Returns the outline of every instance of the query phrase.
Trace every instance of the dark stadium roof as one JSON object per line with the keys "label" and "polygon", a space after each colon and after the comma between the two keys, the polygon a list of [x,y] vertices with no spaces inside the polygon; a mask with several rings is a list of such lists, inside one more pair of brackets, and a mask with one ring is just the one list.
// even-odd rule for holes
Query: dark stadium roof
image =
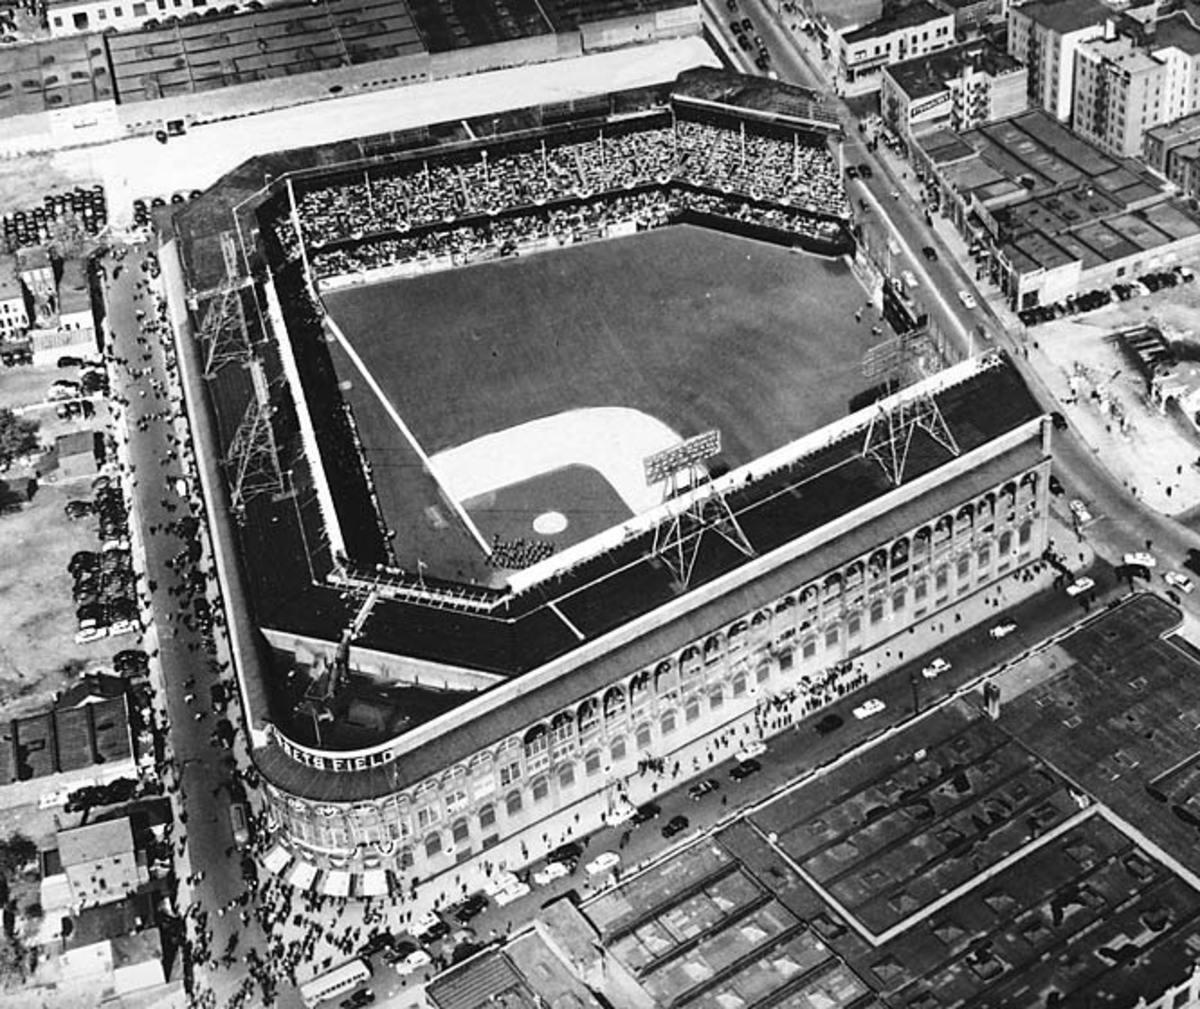
{"label": "dark stadium roof", "polygon": [[[615,665],[631,671],[651,664],[741,615],[784,595],[799,584],[918,524],[930,515],[956,506],[1042,458],[1040,447],[1029,441],[950,483],[938,487],[887,513],[881,520],[831,540],[736,591],[694,608],[689,614],[577,668],[485,716],[456,726],[394,764],[346,776],[297,765],[274,744],[255,752],[265,777],[292,793],[316,799],[357,799],[412,785],[437,770],[577,702],[594,691],[598,673]],[[861,433],[804,462],[803,468],[820,471],[794,493],[779,493],[787,483],[787,473],[759,481],[746,494],[754,502],[732,501],[748,536],[762,554],[888,491],[878,464],[860,457]],[[540,662],[578,645],[559,634],[546,641],[536,641],[552,621],[525,622],[546,612],[540,608],[506,625],[389,602],[384,619],[367,623],[379,631],[360,640],[364,646],[412,654],[411,625],[421,624],[421,643],[460,653],[449,661],[470,664],[469,649],[489,656],[532,657],[539,647],[547,649]],[[590,639],[676,596],[663,570],[644,554],[644,544],[636,541],[593,562],[586,572],[572,574],[559,590],[559,606]],[[1040,410],[1011,364],[1001,364],[946,392],[941,399],[943,413],[963,448],[974,447],[1040,414]],[[700,553],[698,583],[704,583],[745,560],[713,536]],[[925,472],[946,461],[945,453],[926,447],[913,472]],[[603,581],[589,581],[603,572],[611,576]]]}
{"label": "dark stadium roof", "polygon": [[393,0],[324,0],[319,4],[296,4],[113,35],[108,38],[117,98],[122,104],[329,69],[425,51],[416,27],[404,5]]}

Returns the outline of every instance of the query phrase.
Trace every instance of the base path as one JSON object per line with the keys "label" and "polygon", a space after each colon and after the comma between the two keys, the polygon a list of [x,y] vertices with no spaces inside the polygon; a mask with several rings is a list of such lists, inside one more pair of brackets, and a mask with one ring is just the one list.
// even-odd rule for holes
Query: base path
{"label": "base path", "polygon": [[430,465],[438,482],[455,501],[461,503],[511,485],[573,465],[586,466],[598,471],[610,484],[633,513],[638,514],[661,503],[662,487],[646,485],[643,461],[646,456],[680,443],[680,436],[660,420],[635,409],[606,407],[580,409],[534,420],[471,440],[464,444],[432,455]]}

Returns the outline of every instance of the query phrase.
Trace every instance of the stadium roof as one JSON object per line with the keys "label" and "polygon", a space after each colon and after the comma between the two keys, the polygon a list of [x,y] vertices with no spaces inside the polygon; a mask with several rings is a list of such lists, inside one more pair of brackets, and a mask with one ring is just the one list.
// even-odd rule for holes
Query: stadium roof
{"label": "stadium roof", "polygon": [[[1028,441],[947,484],[941,485],[892,510],[868,528],[858,527],[778,566],[756,580],[695,607],[686,617],[674,620],[569,671],[483,717],[453,724],[439,737],[392,764],[346,776],[295,764],[276,743],[256,751],[256,761],[266,777],[293,794],[319,799],[353,799],[386,793],[415,783],[430,774],[584,699],[613,664],[628,670],[644,668],[742,615],[785,595],[797,585],[855,557],[941,511],[951,509],[1042,458],[1039,444]],[[416,648],[429,658],[467,667],[506,660],[512,664],[501,671],[514,675],[576,648],[580,644],[542,603],[550,600],[589,641],[678,596],[679,589],[638,539],[570,574],[548,589],[530,594],[532,605],[504,623],[400,603],[381,603],[385,616],[369,622],[361,645],[411,655]],[[729,500],[760,557],[891,490],[877,462],[861,457],[862,430],[786,469],[755,482]],[[967,451],[1038,416],[1041,410],[1010,363],[998,363],[948,390],[938,400],[960,447]],[[703,539],[694,580],[700,586],[739,566],[746,559],[717,537]],[[943,450],[918,442],[915,446],[911,477],[933,470],[949,459]],[[296,634],[306,625],[306,600],[312,592],[305,590],[286,606]]]}

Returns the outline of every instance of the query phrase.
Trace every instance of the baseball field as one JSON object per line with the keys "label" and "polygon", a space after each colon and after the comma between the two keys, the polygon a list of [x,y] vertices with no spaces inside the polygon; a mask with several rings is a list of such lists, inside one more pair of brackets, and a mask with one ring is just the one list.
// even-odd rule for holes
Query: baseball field
{"label": "baseball field", "polygon": [[[845,264],[694,227],[671,228],[418,277],[346,289],[326,295],[326,307],[360,364],[352,369],[346,354],[334,353],[369,458],[373,458],[380,504],[401,545],[412,520],[413,467],[397,455],[428,456],[443,497],[456,501],[477,523],[481,539],[529,534],[538,515],[553,511],[572,519],[556,536],[556,546],[575,541],[648,503],[631,485],[630,465],[640,468],[642,455],[709,428],[720,428],[724,444],[720,463],[735,467],[846,414],[850,398],[869,384],[861,375],[861,357],[871,342],[872,312],[854,321],[866,295]],[[618,490],[616,498],[580,475],[590,466]],[[607,409],[635,420],[625,431]],[[581,419],[610,417],[600,426]]]}

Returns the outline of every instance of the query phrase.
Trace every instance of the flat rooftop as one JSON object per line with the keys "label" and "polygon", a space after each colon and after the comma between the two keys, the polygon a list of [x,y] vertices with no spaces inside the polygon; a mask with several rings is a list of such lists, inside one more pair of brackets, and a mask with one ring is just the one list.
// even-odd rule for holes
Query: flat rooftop
{"label": "flat rooftop", "polygon": [[114,89],[103,36],[96,34],[65,37],[4,46],[0,69],[0,119],[32,113],[39,113],[114,98]]}
{"label": "flat rooftop", "polygon": [[1021,5],[1019,9],[1036,23],[1059,34],[1064,34],[1095,25],[1103,24],[1107,18],[1113,17],[1115,11],[1097,0],[1033,0],[1033,2]]}
{"label": "flat rooftop", "polygon": [[933,53],[892,64],[884,71],[891,76],[910,99],[916,99],[940,93],[945,89],[947,81],[960,75],[964,69],[969,67],[979,72],[995,76],[1019,70],[1022,64],[984,38],[945,49]]}
{"label": "flat rooftop", "polygon": [[1179,622],[1179,613],[1156,596],[1139,596],[1026,660],[1044,671],[1039,686],[1004,703],[999,724],[986,719],[974,698],[952,703],[781,796],[762,809],[581,905],[605,946],[652,994],[679,1006],[751,1005],[770,998],[789,977],[824,983],[823,1000],[790,1004],[942,1006],[1132,1005],[1190,977],[1200,936],[1200,884],[1195,836],[1200,818],[1200,758],[1194,737],[1200,715],[1200,652],[1165,635]]}
{"label": "flat rooftop", "polygon": [[[1083,140],[1042,110],[1034,110],[957,135],[939,131],[917,142],[931,145],[932,157],[947,166],[942,169],[948,182],[967,198],[974,197],[987,207],[1001,228],[1003,251],[1018,272],[1055,268],[1078,259],[1087,267],[1124,258],[1200,232],[1200,215],[1183,200],[1169,195],[1161,181],[1136,160],[1112,157]],[[975,154],[966,157],[950,137],[955,136]]]}
{"label": "flat rooftop", "polygon": [[426,51],[419,31],[406,6],[397,0],[328,0],[320,5],[294,4],[117,34],[106,37],[117,99],[124,104],[331,69]]}
{"label": "flat rooftop", "polygon": [[893,32],[918,27],[931,21],[949,16],[942,10],[925,0],[917,0],[904,6],[897,7],[870,23],[846,33],[843,38],[845,43],[849,45],[883,36]]}

